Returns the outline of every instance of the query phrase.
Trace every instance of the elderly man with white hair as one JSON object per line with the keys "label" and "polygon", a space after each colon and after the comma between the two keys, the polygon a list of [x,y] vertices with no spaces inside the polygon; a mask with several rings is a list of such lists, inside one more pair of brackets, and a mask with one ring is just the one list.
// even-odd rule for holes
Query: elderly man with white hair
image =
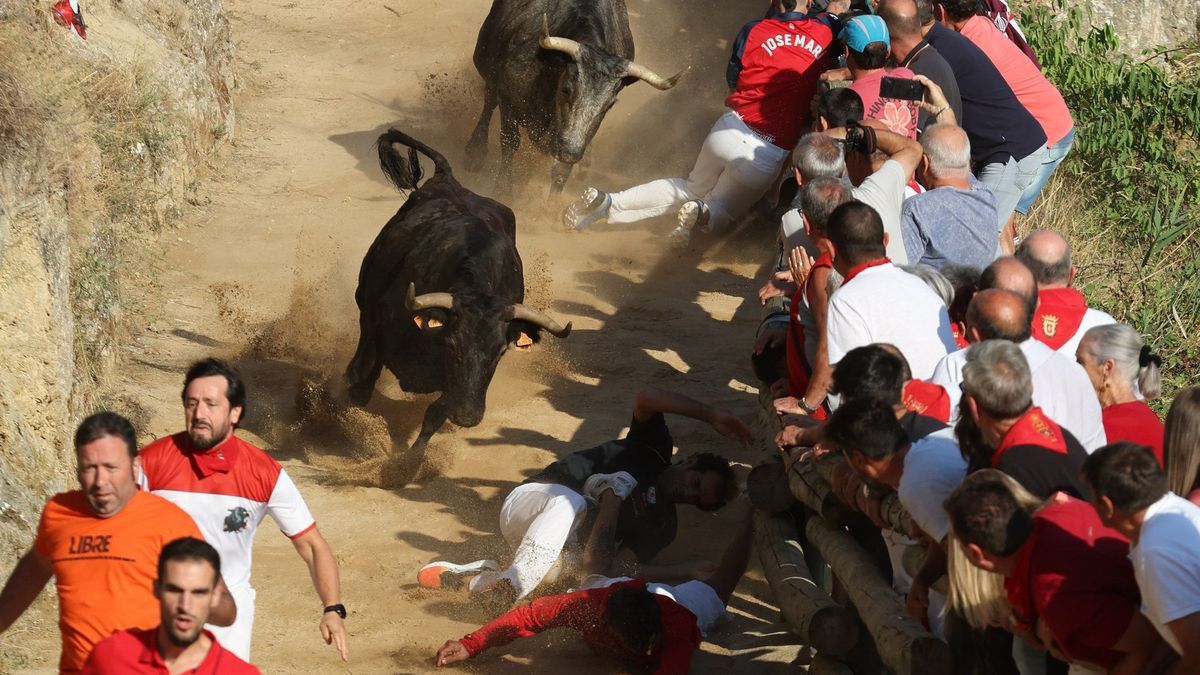
{"label": "elderly man with white hair", "polygon": [[997,217],[996,195],[971,175],[970,142],[964,130],[956,125],[939,124],[927,128],[921,139],[924,156],[917,171],[918,180],[927,188],[926,192],[908,199],[901,210],[901,234],[908,259],[911,264],[926,264],[936,269],[955,264],[984,268],[997,257],[999,244],[995,225]]}

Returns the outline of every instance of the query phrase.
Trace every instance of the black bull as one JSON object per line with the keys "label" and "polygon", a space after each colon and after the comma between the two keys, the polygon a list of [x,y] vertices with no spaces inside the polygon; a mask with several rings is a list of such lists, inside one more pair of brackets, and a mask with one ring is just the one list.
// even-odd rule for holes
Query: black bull
{"label": "black bull", "polygon": [[667,79],[634,62],[634,46],[624,0],[496,0],[479,32],[473,61],[486,86],[483,109],[467,146],[467,168],[480,169],[487,152],[488,130],[493,110],[499,106],[502,159],[499,180],[502,190],[510,187],[513,158],[519,146],[522,127],[536,149],[558,160],[552,170],[552,191],[560,192],[574,164],[579,161],[621,88],[641,80],[662,91],[672,88],[684,72]]}
{"label": "black bull", "polygon": [[[422,448],[447,419],[465,428],[479,424],[484,413],[486,393],[497,364],[511,343],[537,341],[539,328],[565,338],[570,331],[541,312],[522,306],[524,292],[522,263],[515,244],[516,218],[507,206],[469,191],[458,183],[443,155],[394,128],[379,137],[377,145],[382,170],[400,191],[415,190],[383,228],[364,257],[355,298],[360,311],[360,336],[357,350],[346,371],[351,401],[361,406],[369,402],[382,368],[387,367],[397,378],[402,389],[414,393],[443,392],[425,411],[422,428],[412,448]],[[417,189],[421,174],[418,152],[434,161],[434,175]],[[409,147],[407,159],[393,147],[394,143]]]}

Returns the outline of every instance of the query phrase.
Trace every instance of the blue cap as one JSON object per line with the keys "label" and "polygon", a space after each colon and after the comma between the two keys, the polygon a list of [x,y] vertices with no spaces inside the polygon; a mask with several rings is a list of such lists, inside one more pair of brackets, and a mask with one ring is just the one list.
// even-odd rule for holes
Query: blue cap
{"label": "blue cap", "polygon": [[876,15],[859,15],[848,20],[838,37],[852,50],[862,54],[869,44],[881,42],[885,45],[890,45],[890,39],[887,26],[883,19]]}

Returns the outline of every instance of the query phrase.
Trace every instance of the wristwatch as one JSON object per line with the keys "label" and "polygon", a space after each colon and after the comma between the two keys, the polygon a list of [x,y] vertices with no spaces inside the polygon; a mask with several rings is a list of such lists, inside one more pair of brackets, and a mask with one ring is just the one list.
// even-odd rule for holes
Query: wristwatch
{"label": "wristwatch", "polygon": [[336,612],[340,618],[345,619],[347,616],[347,611],[343,604],[339,604],[341,603],[327,606],[324,608],[323,613]]}
{"label": "wristwatch", "polygon": [[801,397],[799,401],[799,405],[807,414],[811,415],[817,412],[819,406],[814,407],[810,405],[807,401],[805,397]]}

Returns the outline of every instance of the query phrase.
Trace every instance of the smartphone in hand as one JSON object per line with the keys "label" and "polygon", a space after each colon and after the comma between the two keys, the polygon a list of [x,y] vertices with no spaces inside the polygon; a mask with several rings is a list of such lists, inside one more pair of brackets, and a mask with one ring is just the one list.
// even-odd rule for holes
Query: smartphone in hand
{"label": "smartphone in hand", "polygon": [[885,98],[915,101],[923,100],[924,90],[923,86],[918,80],[885,76],[881,79],[880,90],[880,96]]}

